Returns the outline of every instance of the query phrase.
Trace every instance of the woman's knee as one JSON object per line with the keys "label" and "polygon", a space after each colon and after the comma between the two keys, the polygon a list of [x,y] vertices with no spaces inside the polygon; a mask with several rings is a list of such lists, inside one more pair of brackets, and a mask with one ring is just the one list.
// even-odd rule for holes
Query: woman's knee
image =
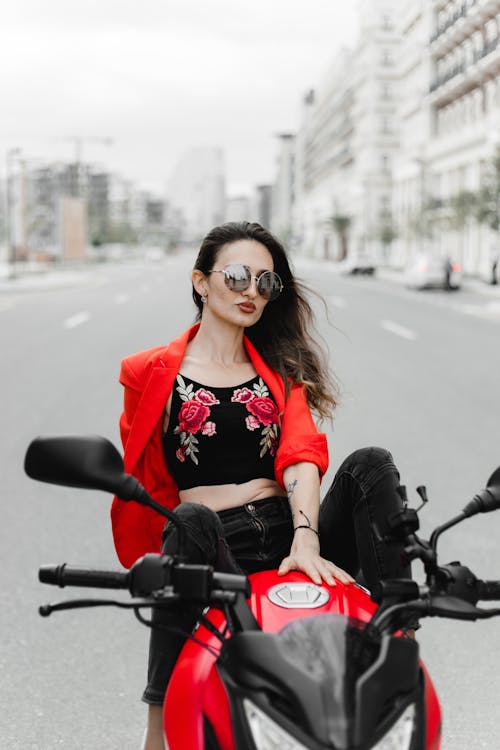
{"label": "woman's knee", "polygon": [[[209,555],[211,550],[217,547],[218,540],[223,534],[222,524],[217,514],[209,508],[203,505],[185,502],[178,505],[174,510],[174,514],[184,530],[184,543],[189,549],[193,546],[205,556]],[[173,544],[176,548],[178,544],[179,529],[174,522],[168,521],[165,526],[162,541],[162,549],[166,552],[166,545],[169,549]],[[198,554],[193,550],[192,554]]]}
{"label": "woman's knee", "polygon": [[221,524],[216,512],[206,506],[198,503],[182,502],[174,509],[174,513],[181,522],[193,525],[200,529],[208,526]]}
{"label": "woman's knee", "polygon": [[346,472],[355,474],[361,469],[365,472],[370,472],[378,469],[384,466],[395,467],[393,456],[387,449],[377,446],[370,446],[357,449],[347,456],[339,468],[339,472]]}

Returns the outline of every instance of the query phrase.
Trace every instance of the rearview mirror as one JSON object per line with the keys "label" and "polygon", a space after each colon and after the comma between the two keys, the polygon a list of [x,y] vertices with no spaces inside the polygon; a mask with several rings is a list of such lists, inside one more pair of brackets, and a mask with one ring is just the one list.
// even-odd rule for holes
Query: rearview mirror
{"label": "rearview mirror", "polygon": [[489,512],[500,509],[500,467],[498,467],[489,478],[486,488],[479,492],[475,496],[465,507],[462,512],[467,518],[481,512]]}
{"label": "rearview mirror", "polygon": [[62,436],[58,437],[38,437],[31,442],[26,453],[24,468],[29,477],[44,482],[71,487],[103,490],[119,495],[124,489],[124,485],[129,478],[124,472],[123,460],[116,448],[108,439],[98,436]]}

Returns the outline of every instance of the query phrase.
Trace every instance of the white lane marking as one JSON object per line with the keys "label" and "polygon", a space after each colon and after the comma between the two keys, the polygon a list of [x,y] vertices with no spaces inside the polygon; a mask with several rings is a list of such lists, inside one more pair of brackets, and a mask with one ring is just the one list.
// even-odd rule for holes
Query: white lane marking
{"label": "white lane marking", "polygon": [[64,320],[63,324],[67,329],[71,329],[86,322],[90,319],[90,313],[86,311],[82,311]]}
{"label": "white lane marking", "polygon": [[467,304],[458,309],[466,313],[467,314],[483,318],[493,320],[500,318],[500,301],[492,300],[483,305],[473,304]]}
{"label": "white lane marking", "polygon": [[333,306],[339,308],[343,309],[346,308],[347,304],[345,299],[341,297],[335,296],[328,296],[328,299]]}
{"label": "white lane marking", "polygon": [[412,331],[412,330],[402,326],[390,320],[382,320],[381,323],[382,328],[392,333],[408,340],[415,340],[417,336],[416,332]]}
{"label": "white lane marking", "polygon": [[114,296],[114,303],[117,304],[122,304],[126,302],[130,299],[130,295],[127,293],[119,293]]}

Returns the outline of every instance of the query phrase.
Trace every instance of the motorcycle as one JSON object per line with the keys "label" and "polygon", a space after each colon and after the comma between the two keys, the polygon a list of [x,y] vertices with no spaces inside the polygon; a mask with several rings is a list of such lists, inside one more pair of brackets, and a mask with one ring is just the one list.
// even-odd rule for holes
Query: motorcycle
{"label": "motorcycle", "polygon": [[[419,536],[418,512],[407,505],[389,520],[390,538],[403,540],[406,559],[422,561],[426,583],[405,579],[382,581],[372,593],[357,584],[316,585],[298,571],[280,578],[274,570],[246,576],[215,572],[210,566],[187,564],[183,552],[186,530],[173,513],[154,501],[133,476],[125,474],[122,459],[115,446],[103,437],[69,437],[36,438],[29,446],[25,460],[25,472],[34,479],[59,485],[108,491],[127,501],[135,501],[154,509],[179,527],[179,555],[146,554],[126,572],[76,568],[66,564],[42,566],[38,578],[43,584],[129,590],[131,600],[79,599],[40,606],[39,611],[44,618],[57,611],[84,607],[113,606],[132,609],[140,622],[151,627],[142,610],[153,607],[176,607],[180,601],[197,602],[202,613],[195,629],[189,634],[171,677],[164,702],[164,734],[170,750],[421,750],[439,750],[441,742],[441,710],[433,683],[419,656],[419,645],[404,632],[414,620],[428,617],[473,620],[499,616],[500,609],[476,607],[478,600],[500,600],[500,581],[481,581],[460,562],[438,565],[437,542],[443,532],[475,514],[500,509],[500,466],[491,476],[485,489],[478,493],[458,515],[435,529],[428,540]],[[425,487],[418,487],[419,496],[427,502]]]}

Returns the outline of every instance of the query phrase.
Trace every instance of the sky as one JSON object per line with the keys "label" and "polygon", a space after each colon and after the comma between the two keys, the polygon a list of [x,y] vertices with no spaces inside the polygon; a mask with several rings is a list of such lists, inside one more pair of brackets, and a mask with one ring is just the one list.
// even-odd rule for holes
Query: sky
{"label": "sky", "polygon": [[113,171],[143,187],[159,191],[165,191],[177,161],[190,147],[219,146],[224,150],[229,194],[249,193],[256,184],[273,181],[278,148],[276,134],[296,130],[300,121],[300,103],[305,92],[317,85],[332,59],[345,46],[353,46],[357,36],[357,0],[19,0],[3,4],[0,32],[0,163],[0,176],[5,175],[8,150],[19,147],[27,164],[53,160],[74,161],[78,139],[83,160]]}

